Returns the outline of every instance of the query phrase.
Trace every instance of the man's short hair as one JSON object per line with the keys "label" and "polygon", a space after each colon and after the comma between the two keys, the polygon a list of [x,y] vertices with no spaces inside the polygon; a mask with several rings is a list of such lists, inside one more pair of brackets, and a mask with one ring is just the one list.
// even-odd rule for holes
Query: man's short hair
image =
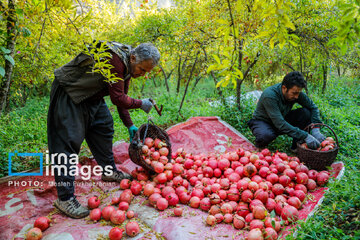
{"label": "man's short hair", "polygon": [[131,54],[135,56],[136,58],[136,63],[139,63],[145,60],[147,60],[151,59],[153,62],[153,67],[155,67],[159,62],[160,58],[160,54],[157,48],[151,43],[141,43],[135,48],[131,50]]}
{"label": "man's short hair", "polygon": [[286,85],[284,86],[288,89],[290,89],[294,86],[296,86],[301,88],[305,88],[306,86],[306,82],[302,74],[298,71],[294,71],[289,73],[283,78],[282,85]]}

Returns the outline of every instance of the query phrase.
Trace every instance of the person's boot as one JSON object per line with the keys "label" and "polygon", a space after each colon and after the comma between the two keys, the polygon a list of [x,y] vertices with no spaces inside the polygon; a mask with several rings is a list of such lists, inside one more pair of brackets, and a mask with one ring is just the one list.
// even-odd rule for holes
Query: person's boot
{"label": "person's boot", "polygon": [[113,174],[108,176],[107,177],[104,173],[101,178],[103,181],[110,182],[121,182],[121,180],[126,179],[132,180],[132,176],[128,174],[121,171],[116,171],[118,170],[114,171],[113,170]]}
{"label": "person's boot", "polygon": [[59,199],[56,200],[53,205],[62,212],[66,215],[72,218],[83,218],[89,215],[90,211],[85,207],[80,204],[75,197],[73,197],[68,200],[64,201],[62,201]]}

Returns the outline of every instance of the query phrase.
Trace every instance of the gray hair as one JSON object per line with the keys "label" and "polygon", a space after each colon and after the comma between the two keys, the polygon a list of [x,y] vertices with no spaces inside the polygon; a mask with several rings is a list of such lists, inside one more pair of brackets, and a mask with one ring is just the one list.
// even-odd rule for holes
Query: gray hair
{"label": "gray hair", "polygon": [[153,66],[155,67],[159,62],[160,58],[160,54],[157,48],[151,43],[142,43],[137,46],[137,47],[132,49],[130,53],[130,54],[135,56],[136,58],[136,63],[142,62],[142,61],[151,59],[153,62]]}

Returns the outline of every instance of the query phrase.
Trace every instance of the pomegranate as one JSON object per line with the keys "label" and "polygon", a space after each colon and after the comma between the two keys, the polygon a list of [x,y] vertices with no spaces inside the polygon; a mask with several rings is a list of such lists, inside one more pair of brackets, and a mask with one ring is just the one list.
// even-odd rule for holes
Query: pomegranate
{"label": "pomegranate", "polygon": [[266,207],[260,206],[256,206],[252,209],[254,210],[252,211],[255,218],[260,219],[261,219],[261,220],[265,218],[268,213],[267,212],[265,208]]}
{"label": "pomegranate", "polygon": [[151,138],[149,137],[145,139],[144,144],[148,146],[148,148],[152,148],[154,145],[154,140]]}
{"label": "pomegranate", "polygon": [[305,200],[306,196],[306,194],[301,190],[295,190],[294,192],[294,196],[295,196],[302,202]]}
{"label": "pomegranate", "polygon": [[289,222],[293,222],[298,220],[299,211],[298,213],[298,211],[294,206],[288,205],[284,207],[282,211],[281,216],[283,220],[288,220]]}
{"label": "pomegranate", "polygon": [[127,189],[128,189],[130,188],[131,182],[129,179],[122,179],[120,182],[120,188],[124,190]]}
{"label": "pomegranate", "polygon": [[253,194],[250,190],[246,189],[248,190],[243,191],[241,195],[241,200],[244,202],[250,202],[253,198]]}
{"label": "pomegranate", "polygon": [[310,170],[309,169],[308,174],[309,179],[315,180],[316,181],[317,180],[317,176],[318,172],[315,170]]}
{"label": "pomegranate", "polygon": [[307,185],[307,189],[310,191],[314,190],[317,186],[316,182],[312,179],[309,179]]}
{"label": "pomegranate", "polygon": [[284,190],[285,190],[283,186],[283,185],[276,183],[278,184],[274,184],[272,188],[272,192],[276,195],[280,195],[283,194]]}
{"label": "pomegranate", "polygon": [[205,211],[208,211],[210,208],[211,207],[210,198],[206,197],[202,199],[201,198],[200,204],[200,208]]}
{"label": "pomegranate", "polygon": [[126,202],[120,202],[119,204],[119,208],[118,209],[123,211],[127,211],[129,207],[129,204]]}
{"label": "pomegranate", "polygon": [[196,196],[194,196],[190,198],[190,206],[193,208],[199,208],[200,204],[200,198]]}
{"label": "pomegranate", "polygon": [[135,181],[134,180],[131,184],[130,191],[131,189],[132,194],[137,195],[139,195],[140,194],[142,190],[142,186],[139,182]]}
{"label": "pomegranate", "polygon": [[190,194],[189,194],[185,192],[184,192],[179,195],[179,199],[182,204],[187,204],[190,200],[191,197]]}
{"label": "pomegranate", "polygon": [[125,212],[121,210],[116,210],[112,212],[110,217],[110,221],[113,223],[119,225],[117,224],[122,224],[125,220]]}
{"label": "pomegranate", "polygon": [[220,207],[216,205],[215,205],[211,206],[211,207],[209,211],[209,214],[213,215],[217,215],[216,214],[221,212]]}
{"label": "pomegranate", "polygon": [[156,206],[156,204],[158,199],[162,198],[162,196],[158,193],[153,193],[149,198],[149,202],[152,206]]}
{"label": "pomegranate", "polygon": [[236,214],[235,214],[233,218],[233,224],[236,229],[241,229],[245,227],[245,219],[243,217]]}
{"label": "pomegranate", "polygon": [[296,175],[296,182],[299,184],[307,184],[308,180],[308,175],[306,173],[302,172],[298,172]]}
{"label": "pomegranate", "polygon": [[162,173],[164,171],[164,167],[163,163],[159,162],[154,162],[153,167],[156,173]]}
{"label": "pomegranate", "polygon": [[166,209],[169,205],[167,200],[164,198],[159,198],[156,202],[156,206],[158,210],[162,211]]}
{"label": "pomegranate", "polygon": [[275,208],[276,204],[275,200],[272,198],[268,198],[266,204],[266,210],[267,208],[270,213]]}
{"label": "pomegranate", "polygon": [[164,147],[163,147],[159,149],[159,152],[161,156],[168,156],[169,152],[168,148]]}
{"label": "pomegranate", "polygon": [[123,232],[124,230],[117,227],[115,227],[111,229],[109,233],[109,236],[110,240],[120,240],[122,238],[123,234]]}
{"label": "pomegranate", "polygon": [[128,212],[127,210],[126,216],[129,220],[130,219],[134,217],[135,215],[134,211],[130,210]]}
{"label": "pomegranate", "polygon": [[36,227],[35,227],[31,229],[27,232],[26,236],[26,240],[40,240],[42,237],[42,233],[41,229],[40,229]]}
{"label": "pomegranate", "polygon": [[133,237],[137,235],[140,231],[140,230],[139,226],[137,222],[128,222],[125,227],[126,231],[126,233],[128,236]]}
{"label": "pomegranate", "polygon": [[167,186],[163,188],[162,191],[162,196],[166,198],[166,196],[170,194],[171,193],[175,193],[175,189],[173,187]]}
{"label": "pomegranate", "polygon": [[228,213],[232,213],[233,211],[233,207],[228,203],[224,203],[223,205],[222,203],[221,209],[220,207],[222,213],[224,214]]}
{"label": "pomegranate", "polygon": [[278,237],[278,235],[275,229],[270,227],[269,227],[265,229],[265,235],[264,233],[265,239],[272,240],[276,240]]}
{"label": "pomegranate", "polygon": [[299,209],[301,205],[301,202],[299,198],[295,197],[290,197],[287,201],[288,204],[295,207],[297,209]]}
{"label": "pomegranate", "polygon": [[206,219],[206,223],[211,226],[215,225],[216,221],[216,220],[215,216],[211,215],[208,215]]}
{"label": "pomegranate", "polygon": [[221,223],[224,219],[224,218],[223,214],[219,213],[217,214],[215,214],[216,221],[217,223]]}
{"label": "pomegranate", "polygon": [[101,210],[100,208],[96,208],[90,211],[90,215],[89,216],[91,220],[96,221],[100,220],[101,218]]}
{"label": "pomegranate", "polygon": [[248,177],[252,177],[253,176],[257,173],[257,169],[256,168],[253,164],[249,163],[250,164],[245,165],[244,170],[244,176]]}
{"label": "pomegranate", "polygon": [[108,206],[104,207],[104,208],[101,213],[102,217],[106,220],[110,220],[111,215],[115,210],[116,209],[112,206]]}
{"label": "pomegranate", "polygon": [[130,204],[132,199],[133,199],[133,197],[132,193],[130,189],[127,189],[123,191],[120,195],[120,202],[126,202]]}
{"label": "pomegranate", "polygon": [[150,184],[146,184],[144,187],[144,192],[143,190],[144,195],[148,197],[154,193],[155,188],[152,184],[148,183]]}
{"label": "pomegranate", "polygon": [[250,213],[246,215],[245,220],[248,224],[249,223],[253,220],[254,220],[254,216],[253,213]]}
{"label": "pomegranate", "polygon": [[177,194],[173,192],[169,194],[165,197],[168,202],[169,206],[176,206],[179,202],[179,198]]}
{"label": "pomegranate", "polygon": [[328,181],[329,179],[329,175],[325,172],[321,172],[317,174],[317,179],[316,177],[317,183],[320,187],[321,186],[325,185]]}
{"label": "pomegranate", "polygon": [[45,231],[48,228],[51,221],[49,218],[45,217],[40,217],[35,220],[34,227],[36,227],[40,229],[41,231]]}
{"label": "pomegranate", "polygon": [[113,197],[111,203],[113,205],[118,204],[120,202],[120,198],[118,197]]}
{"label": "pomegranate", "polygon": [[173,212],[174,210],[174,215],[177,216],[182,216],[183,210],[181,207],[178,207],[174,208]]}
{"label": "pomegranate", "polygon": [[252,230],[257,228],[260,229],[264,229],[264,222],[258,219],[255,219],[251,221],[250,224],[250,229]]}
{"label": "pomegranate", "polygon": [[92,196],[94,197],[90,197],[88,200],[88,207],[91,209],[97,208],[100,204],[101,203],[97,196]]}
{"label": "pomegranate", "polygon": [[247,240],[262,240],[264,239],[261,231],[259,228],[255,228],[255,229],[250,230],[247,236]]}
{"label": "pomegranate", "polygon": [[155,181],[156,181],[161,184],[162,184],[168,181],[167,176],[165,173],[161,173],[157,175],[155,179]]}

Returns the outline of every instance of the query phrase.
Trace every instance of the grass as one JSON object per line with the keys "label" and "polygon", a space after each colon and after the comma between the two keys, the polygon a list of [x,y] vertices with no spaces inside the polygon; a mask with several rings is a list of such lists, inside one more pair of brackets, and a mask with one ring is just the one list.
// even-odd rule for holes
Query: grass
{"label": "grass", "polygon": [[[322,120],[334,129],[339,139],[340,149],[337,160],[344,162],[346,167],[345,174],[341,181],[332,181],[328,184],[329,190],[326,194],[325,200],[317,212],[305,222],[300,222],[297,229],[298,233],[296,239],[360,239],[360,163],[359,158],[360,140],[360,80],[340,78],[334,78],[329,81],[328,88],[325,94],[310,86],[309,94],[320,109]],[[219,116],[237,129],[251,141],[255,140],[246,124],[251,117],[256,105],[250,100],[243,99],[241,112],[233,105],[226,106],[212,107],[207,103],[217,98],[213,88],[213,81],[206,80],[198,85],[194,92],[189,92],[181,112],[182,118],[178,114],[178,107],[182,98],[183,88],[178,95],[172,88],[171,93],[167,93],[164,87],[156,87],[149,81],[142,95],[135,90],[129,95],[138,98],[152,97],[159,105],[164,104],[163,116],[159,117],[153,110],[151,114],[155,123],[165,128],[194,116]],[[46,142],[46,118],[48,103],[48,98],[29,100],[25,107],[13,111],[0,119],[1,126],[0,137],[0,154],[1,158],[0,171],[0,176],[6,175],[7,167],[7,153],[16,150],[23,152],[45,151],[47,147]],[[121,121],[115,108],[107,98],[107,102],[114,119],[114,126],[115,130],[114,141],[123,140],[128,141],[128,133]],[[273,151],[280,150],[290,154],[289,149],[291,139],[286,136],[279,136],[268,148]],[[139,126],[147,121],[147,114],[140,110],[130,110],[134,125]],[[15,166],[17,171],[23,170],[36,166],[36,160],[24,162],[20,159]],[[80,154],[87,154],[86,142]],[[233,94],[233,90],[225,90],[226,95]],[[286,239],[295,239],[291,235]],[[248,90],[252,88],[248,86],[244,87]]]}

